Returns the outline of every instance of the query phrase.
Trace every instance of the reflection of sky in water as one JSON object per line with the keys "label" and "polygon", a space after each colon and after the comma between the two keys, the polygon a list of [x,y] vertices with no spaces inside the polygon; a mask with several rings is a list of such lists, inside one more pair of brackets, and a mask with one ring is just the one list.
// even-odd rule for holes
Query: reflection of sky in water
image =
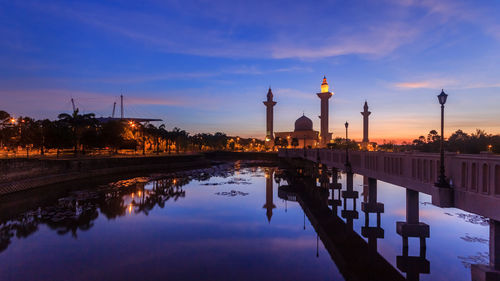
{"label": "reflection of sky in water", "polygon": [[[273,180],[273,202],[276,206],[269,224],[264,207],[266,196],[264,168],[247,168],[227,177],[214,177],[204,181],[192,181],[182,187],[186,196],[167,200],[162,209],[157,205],[146,214],[136,212],[137,208],[134,204],[143,194],[136,191],[120,195],[127,210],[111,220],[101,213],[92,222],[93,226],[87,231],[78,230],[76,239],[69,234],[59,235],[45,224],[39,224],[37,231],[25,238],[12,238],[11,243],[0,255],[0,280],[90,280],[156,279],[184,280],[342,280],[341,275],[320,242],[319,257],[316,257],[316,234],[307,219],[303,230],[304,216],[298,203],[284,201],[278,198],[276,185]],[[421,275],[421,280],[470,280],[470,270],[462,263],[484,261],[488,251],[488,226],[469,223],[456,215],[466,213],[456,209],[441,209],[429,204],[420,204],[421,215],[419,220],[430,225],[430,237],[427,241],[426,257],[430,262],[431,275]],[[378,201],[385,204],[385,212],[382,216],[382,227],[385,231],[385,238],[377,240],[379,252],[396,267],[396,256],[402,255],[402,238],[396,234],[396,221],[405,221],[405,189],[388,184],[378,182]],[[354,176],[354,186],[361,196],[357,199],[359,219],[354,221],[354,228],[359,234],[364,223],[364,215],[361,211],[363,177]],[[415,238],[410,238],[410,255],[418,255],[419,241]],[[430,196],[420,195],[420,202],[430,202]],[[375,215],[370,216],[370,226],[375,225]],[[145,186],[146,192],[153,189],[152,182]]]}
{"label": "reflection of sky in water", "polygon": [[[430,236],[427,240],[426,259],[430,261],[430,274],[420,274],[420,280],[470,280],[470,263],[488,263],[488,250],[489,226],[479,217],[455,208],[444,209],[431,205],[431,196],[420,193],[419,199],[420,221],[430,225]],[[396,267],[396,256],[402,256],[402,238],[396,232],[396,221],[406,221],[406,193],[405,189],[385,182],[378,181],[377,201],[384,203],[385,211],[381,217],[381,225],[385,233],[385,239],[378,239],[378,251],[392,264]],[[363,176],[354,175],[354,190],[358,190],[360,197],[356,200],[359,219],[354,221],[354,229],[357,233],[361,233],[361,227],[364,226],[365,216],[361,209],[361,203],[363,199]],[[418,256],[420,248],[419,238],[409,238],[409,256]],[[376,214],[370,214],[370,226],[376,226]],[[345,189],[345,174],[343,174],[340,181]],[[352,200],[348,201],[348,208],[352,210]]]}
{"label": "reflection of sky in water", "polygon": [[[42,223],[38,231],[24,239],[13,238],[8,248],[0,254],[0,280],[16,279],[21,280],[118,280],[129,279],[150,280],[154,279],[183,280],[328,280],[342,280],[339,273],[320,243],[319,259],[316,255],[316,234],[306,220],[306,230],[303,230],[303,214],[298,204],[289,204],[285,214],[285,203],[278,200],[276,185],[274,193],[275,208],[271,223],[267,221],[265,205],[265,178],[259,168],[257,178],[250,173],[242,173],[226,178],[215,177],[203,182],[194,181],[184,186],[186,197],[167,201],[164,208],[156,207],[147,214],[127,210],[124,215],[111,220],[100,214],[88,231],[78,231],[76,239],[69,235],[59,235]],[[249,195],[226,196],[214,194],[233,191],[245,192]],[[203,183],[227,182],[235,179],[236,183],[211,186]],[[125,206],[131,202],[131,194],[124,196]],[[241,180],[252,184],[241,184]],[[137,192],[133,195],[137,201]]]}

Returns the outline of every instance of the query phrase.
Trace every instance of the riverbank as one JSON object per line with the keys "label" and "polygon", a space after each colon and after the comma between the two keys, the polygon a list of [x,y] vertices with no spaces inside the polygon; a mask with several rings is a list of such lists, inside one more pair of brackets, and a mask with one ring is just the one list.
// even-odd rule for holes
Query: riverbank
{"label": "riverbank", "polygon": [[171,171],[175,170],[208,167],[215,161],[255,160],[278,161],[277,153],[243,152],[212,152],[195,154],[180,155],[133,157],[117,157],[61,159],[0,159],[0,196],[21,191],[59,183],[88,178],[98,177],[115,174],[132,173],[149,170],[153,170]]}

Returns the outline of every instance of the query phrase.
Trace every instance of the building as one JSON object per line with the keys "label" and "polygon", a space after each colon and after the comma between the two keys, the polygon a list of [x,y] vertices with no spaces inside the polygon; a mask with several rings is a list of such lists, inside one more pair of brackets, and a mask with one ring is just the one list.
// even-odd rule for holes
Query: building
{"label": "building", "polygon": [[295,122],[295,126],[294,131],[286,132],[273,132],[273,107],[277,104],[273,99],[273,95],[270,88],[267,94],[267,100],[263,102],[266,107],[266,142],[270,145],[275,145],[275,140],[286,140],[288,147],[296,147],[300,148],[309,147],[313,148],[324,147],[332,140],[332,133],[329,133],[329,100],[333,95],[333,93],[329,91],[329,86],[325,76],[323,79],[321,86],[321,92],[317,94],[321,101],[320,129],[321,133],[313,129],[313,121],[304,115],[298,118]]}
{"label": "building", "polygon": [[369,117],[371,113],[368,109],[369,108],[367,102],[368,101],[365,101],[363,109],[365,110],[360,114],[363,116],[363,133],[362,148],[366,150],[368,146],[369,142]]}
{"label": "building", "polygon": [[273,100],[273,94],[271,88],[269,88],[267,95],[267,100],[263,102],[266,107],[266,141],[269,141],[274,139],[273,128],[273,107],[278,103],[274,101]]}
{"label": "building", "polygon": [[333,95],[333,93],[329,91],[329,86],[327,82],[326,76],[324,76],[323,81],[321,85],[321,92],[316,94],[321,100],[321,115],[319,116],[321,124],[320,129],[321,132],[320,137],[320,142],[322,147],[326,147],[332,138],[332,134],[329,131],[329,100]]}
{"label": "building", "polygon": [[313,129],[313,121],[304,115],[295,120],[295,126],[294,131],[288,132],[276,132],[275,135],[276,138],[286,139],[289,147],[294,147],[294,138],[296,141],[296,147],[300,148],[307,147],[315,148],[319,146],[319,132],[314,130]]}

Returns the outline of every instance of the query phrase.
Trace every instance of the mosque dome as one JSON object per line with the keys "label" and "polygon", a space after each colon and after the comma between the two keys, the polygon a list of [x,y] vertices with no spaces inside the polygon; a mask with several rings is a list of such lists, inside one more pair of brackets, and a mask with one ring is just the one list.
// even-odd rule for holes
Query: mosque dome
{"label": "mosque dome", "polygon": [[295,131],[312,131],[313,129],[313,124],[312,120],[307,117],[304,115],[303,115],[295,121]]}

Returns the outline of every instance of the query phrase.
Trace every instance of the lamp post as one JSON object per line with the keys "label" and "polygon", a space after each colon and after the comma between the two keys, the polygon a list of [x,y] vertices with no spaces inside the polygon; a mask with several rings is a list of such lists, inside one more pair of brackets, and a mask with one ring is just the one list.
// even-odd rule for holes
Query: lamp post
{"label": "lamp post", "polygon": [[350,165],[348,151],[348,128],[349,124],[346,120],[345,126],[346,130],[346,145],[345,143],[346,147],[346,160],[345,165],[348,170],[350,170]]}
{"label": "lamp post", "polygon": [[438,180],[439,181],[434,184],[438,187],[450,187],[448,182],[447,181],[445,176],[444,155],[444,106],[446,102],[447,98],[448,95],[442,90],[440,94],[437,96],[439,102],[441,106],[441,128],[440,149],[440,172]]}
{"label": "lamp post", "polygon": [[[138,142],[137,141],[136,136],[136,124],[132,121],[130,121],[128,122],[131,128],[132,134],[133,138],[134,136],[134,141]],[[137,145],[136,143],[134,150],[134,154],[136,154],[137,150]]]}
{"label": "lamp post", "polygon": [[141,127],[142,139],[142,155],[145,155],[145,140],[146,142],[145,130],[146,122],[143,126],[141,123],[140,129]]}

